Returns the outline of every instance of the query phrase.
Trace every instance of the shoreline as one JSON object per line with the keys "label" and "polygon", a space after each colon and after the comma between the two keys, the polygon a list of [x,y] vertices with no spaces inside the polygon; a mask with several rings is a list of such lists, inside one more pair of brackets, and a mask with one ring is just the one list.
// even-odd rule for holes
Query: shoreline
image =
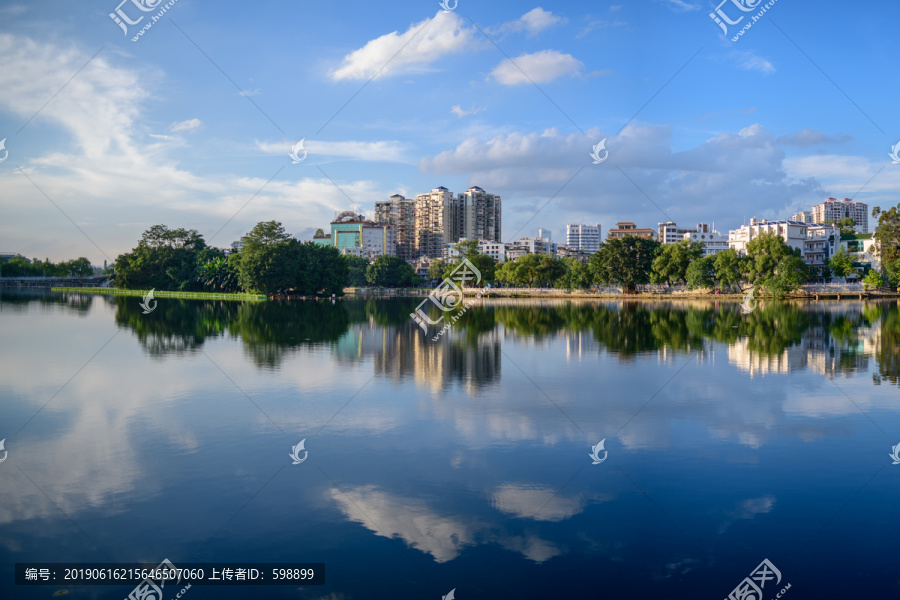
{"label": "shoreline", "polygon": [[[218,293],[196,292],[161,291],[153,290],[154,298],[206,299],[219,300],[256,301],[267,300],[265,295],[241,293]],[[71,287],[50,287],[51,292],[124,296],[145,296],[150,290],[137,290],[110,288],[89,287],[85,288]]]}

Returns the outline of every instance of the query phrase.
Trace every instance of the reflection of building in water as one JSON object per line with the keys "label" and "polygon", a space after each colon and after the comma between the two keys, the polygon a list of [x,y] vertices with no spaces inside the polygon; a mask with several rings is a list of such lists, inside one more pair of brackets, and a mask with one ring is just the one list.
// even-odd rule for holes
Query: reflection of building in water
{"label": "reflection of building in water", "polygon": [[417,383],[436,392],[446,388],[454,381],[462,382],[468,394],[474,394],[484,387],[499,382],[501,361],[500,340],[496,332],[481,333],[475,343],[463,343],[464,331],[461,327],[455,339],[450,334],[438,341],[432,341],[433,332],[425,335],[413,321],[394,326],[382,326],[371,321],[367,323],[354,325],[334,346],[335,357],[340,361],[355,362],[365,360],[372,360],[375,375],[382,375],[396,381],[406,378],[413,378]]}
{"label": "reflection of building in water", "polygon": [[815,325],[806,330],[802,335],[800,343],[789,347],[778,354],[768,354],[750,348],[750,338],[741,338],[728,348],[729,363],[748,373],[752,377],[773,374],[787,374],[809,368],[819,373],[829,376],[839,375],[848,376],[854,373],[867,372],[869,365],[869,357],[873,355],[880,339],[880,326],[854,328],[852,335],[842,339],[836,338],[820,325]]}
{"label": "reflection of building in water", "polygon": [[566,360],[579,359],[587,355],[591,355],[595,356],[599,354],[601,346],[596,340],[592,331],[588,330],[574,332],[565,332],[566,344]]}

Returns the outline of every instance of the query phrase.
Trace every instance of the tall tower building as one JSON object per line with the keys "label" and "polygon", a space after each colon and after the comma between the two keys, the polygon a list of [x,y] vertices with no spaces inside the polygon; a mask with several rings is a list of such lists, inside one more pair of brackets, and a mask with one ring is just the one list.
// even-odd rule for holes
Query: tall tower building
{"label": "tall tower building", "polygon": [[416,200],[395,193],[386,201],[375,202],[375,222],[393,225],[395,245],[397,256],[406,260],[414,260],[418,256],[416,250]]}
{"label": "tall tower building", "polygon": [[461,237],[460,233],[459,204],[448,189],[442,186],[432,190],[430,193],[417,195],[415,203],[415,221],[416,255],[431,258],[441,258],[443,243],[456,242]]}
{"label": "tall tower building", "polygon": [[459,238],[474,239],[490,241],[501,241],[501,219],[502,209],[500,196],[488,193],[480,187],[474,186],[457,196],[458,204],[459,225],[456,239],[446,240],[444,242],[456,242]]}

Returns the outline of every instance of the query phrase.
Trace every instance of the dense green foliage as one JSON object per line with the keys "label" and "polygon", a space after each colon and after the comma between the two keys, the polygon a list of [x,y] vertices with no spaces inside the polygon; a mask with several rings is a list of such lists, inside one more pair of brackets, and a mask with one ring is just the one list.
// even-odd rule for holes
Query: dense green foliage
{"label": "dense green foliage", "polygon": [[826,225],[830,224],[834,224],[838,226],[842,235],[855,233],[855,228],[857,224],[856,220],[850,217],[846,217],[836,221],[834,220],[829,220],[825,221]]}
{"label": "dense green foliage", "polygon": [[170,229],[164,225],[156,225],[144,232],[138,246],[130,252],[120,255],[115,261],[115,286],[128,289],[153,289],[180,291],[198,291],[203,289],[203,284],[198,281],[197,267],[225,255],[222,251],[207,247],[204,239],[196,230],[178,229]]}
{"label": "dense green foliage", "polygon": [[137,247],[117,258],[115,286],[124,289],[152,289],[172,291],[242,292],[267,294],[284,293],[305,296],[342,294],[349,277],[348,262],[333,248],[297,241],[285,232],[280,222],[260,222],[243,239],[243,249],[226,257],[222,250],[208,247],[203,238],[196,230],[170,229],[164,225],[153,226],[144,233]]}
{"label": "dense green foliage", "polygon": [[380,287],[396,288],[401,287],[411,287],[419,284],[421,280],[417,276],[411,265],[400,257],[392,256],[380,256],[366,269],[366,278],[370,285]]}
{"label": "dense green foliage", "polygon": [[591,256],[588,264],[597,282],[609,285],[620,285],[626,293],[635,293],[637,285],[650,283],[653,260],[661,245],[658,241],[631,236],[608,240],[603,244],[598,252]]}
{"label": "dense green foliage", "polygon": [[22,255],[17,255],[0,263],[0,273],[3,277],[60,276],[66,276],[87,277],[93,275],[93,269],[88,259],[84,257],[57,263],[53,263],[48,259],[41,261],[35,258],[30,260]]}
{"label": "dense green foliage", "polygon": [[852,265],[853,260],[850,254],[842,247],[830,258],[828,265],[834,276],[841,277],[846,277],[855,271]]}
{"label": "dense green foliage", "polygon": [[691,243],[686,240],[675,244],[669,244],[661,246],[652,262],[651,283],[664,283],[671,285],[673,283],[687,283],[687,271],[690,264],[702,257],[703,251],[702,245],[698,243]]}
{"label": "dense green foliage", "polygon": [[874,232],[875,244],[875,253],[879,258],[888,281],[892,285],[900,287],[900,204],[886,211],[882,211],[879,207],[873,207],[872,217],[878,217],[878,224]]}

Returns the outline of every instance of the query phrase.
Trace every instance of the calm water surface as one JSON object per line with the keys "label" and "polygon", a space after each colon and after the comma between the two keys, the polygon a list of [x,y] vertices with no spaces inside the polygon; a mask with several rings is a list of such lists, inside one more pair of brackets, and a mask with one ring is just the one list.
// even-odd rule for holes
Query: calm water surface
{"label": "calm water surface", "polygon": [[[783,598],[896,598],[900,592],[900,467],[888,456],[900,440],[900,311],[897,302],[763,303],[747,316],[732,302],[637,303],[574,301],[482,301],[436,343],[408,317],[421,299],[272,303],[231,303],[159,299],[156,311],[143,315],[138,299],[4,293],[0,297],[0,439],[6,438],[7,460],[0,465],[0,597],[123,599],[134,586],[18,588],[12,584],[15,562],[325,562],[325,587],[192,587],[184,597],[348,600],[392,598],[439,599],[455,587],[455,598],[725,598],[766,558],[781,572],[781,583],[767,582],[762,598],[770,600],[789,583]],[[292,466],[291,448],[305,437],[308,460]],[[590,448],[605,438],[606,461],[592,465]]]}

